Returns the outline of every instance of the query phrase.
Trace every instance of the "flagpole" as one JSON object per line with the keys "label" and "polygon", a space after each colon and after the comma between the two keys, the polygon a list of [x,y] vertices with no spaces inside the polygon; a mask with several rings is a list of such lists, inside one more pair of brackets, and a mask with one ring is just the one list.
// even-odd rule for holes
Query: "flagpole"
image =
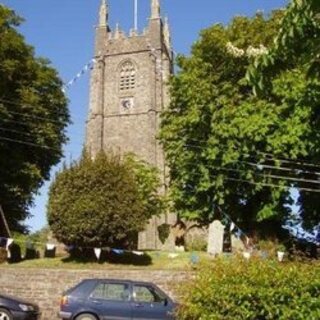
{"label": "flagpole", "polygon": [[134,30],[137,31],[138,27],[138,0],[134,0]]}

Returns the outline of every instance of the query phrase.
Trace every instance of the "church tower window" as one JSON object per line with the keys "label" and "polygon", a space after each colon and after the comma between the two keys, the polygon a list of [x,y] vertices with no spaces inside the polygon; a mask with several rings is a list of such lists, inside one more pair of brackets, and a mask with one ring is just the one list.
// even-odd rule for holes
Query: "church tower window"
{"label": "church tower window", "polygon": [[119,87],[120,91],[124,91],[131,90],[135,89],[136,83],[136,69],[134,65],[131,61],[126,61],[121,65],[120,70],[120,80]]}

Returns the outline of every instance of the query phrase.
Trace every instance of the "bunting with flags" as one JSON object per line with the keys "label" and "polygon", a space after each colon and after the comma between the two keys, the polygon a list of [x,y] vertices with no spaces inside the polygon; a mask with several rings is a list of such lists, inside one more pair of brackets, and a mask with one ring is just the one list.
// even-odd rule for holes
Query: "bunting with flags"
{"label": "bunting with flags", "polygon": [[94,252],[96,257],[99,262],[100,258],[102,250],[101,248],[94,248]]}
{"label": "bunting with flags", "polygon": [[64,85],[62,90],[64,93],[80,78],[86,73],[90,70],[92,70],[94,66],[95,62],[96,64],[96,59],[92,58],[94,59],[92,59],[77,73],[75,77],[74,77],[68,82]]}
{"label": "bunting with flags", "polygon": [[[93,249],[94,253],[98,260],[99,260],[103,251],[112,252],[118,255],[122,255],[126,253],[130,253],[137,256],[143,256],[145,253],[142,251],[120,249],[118,248],[103,247],[99,248],[95,247],[90,247],[80,246],[78,247],[74,245],[65,245],[65,250],[70,253],[72,250],[79,249]],[[56,246],[57,245],[50,243],[45,243],[36,241],[32,241],[29,239],[25,242],[24,242],[26,249],[35,249],[35,245],[44,245],[45,249],[49,251],[55,250]],[[9,254],[9,248],[14,241],[14,239],[4,237],[0,237],[0,247],[4,247],[8,252]],[[16,243],[22,242],[17,240]]]}

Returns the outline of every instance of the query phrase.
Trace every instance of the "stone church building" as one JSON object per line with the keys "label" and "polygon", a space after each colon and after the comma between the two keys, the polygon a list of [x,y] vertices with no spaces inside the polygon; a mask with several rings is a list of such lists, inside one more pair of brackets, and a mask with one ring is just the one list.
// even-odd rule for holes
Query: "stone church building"
{"label": "stone church building", "polygon": [[[109,8],[106,0],[102,0],[99,15],[99,22],[96,28],[95,45],[95,58],[96,62],[91,73],[89,112],[87,123],[86,148],[93,157],[101,150],[112,150],[120,154],[133,153],[153,166],[159,169],[161,181],[165,186],[166,169],[163,149],[157,139],[160,123],[160,114],[169,102],[167,82],[173,71],[173,57],[168,22],[161,19],[159,0],[151,0],[151,14],[147,28],[141,34],[133,28],[127,36],[118,25],[112,31],[108,24]],[[169,214],[152,218],[145,230],[139,234],[139,249],[163,249],[172,247],[174,241],[169,239],[165,245],[160,242],[158,235],[158,226],[164,223],[175,224],[174,215]]]}

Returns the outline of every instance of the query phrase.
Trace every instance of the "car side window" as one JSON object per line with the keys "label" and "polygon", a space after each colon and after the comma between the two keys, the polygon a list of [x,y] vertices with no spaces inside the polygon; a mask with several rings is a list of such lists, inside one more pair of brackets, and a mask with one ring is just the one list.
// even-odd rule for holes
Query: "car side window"
{"label": "car side window", "polygon": [[165,301],[166,297],[159,291],[155,288],[151,286],[139,285],[134,285],[133,288],[133,295],[134,301],[139,302],[155,303],[154,302],[162,303]]}
{"label": "car side window", "polygon": [[99,283],[95,288],[91,295],[92,298],[116,301],[128,301],[130,296],[129,292],[129,288],[128,284],[118,283]]}

